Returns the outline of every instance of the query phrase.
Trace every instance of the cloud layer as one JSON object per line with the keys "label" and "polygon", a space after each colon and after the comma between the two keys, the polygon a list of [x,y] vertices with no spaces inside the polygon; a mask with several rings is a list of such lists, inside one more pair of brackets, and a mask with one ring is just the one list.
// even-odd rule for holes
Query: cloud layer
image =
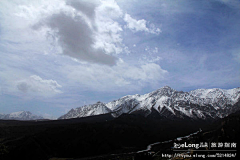
{"label": "cloud layer", "polygon": [[138,31],[142,31],[158,35],[158,34],[162,32],[161,31],[158,27],[157,29],[154,24],[150,24],[150,28],[147,27],[147,21],[145,19],[137,20],[132,18],[129,14],[125,14],[124,19],[124,20],[127,24],[126,27],[133,31],[138,32]]}
{"label": "cloud layer", "polygon": [[32,93],[43,96],[47,96],[57,94],[62,92],[63,91],[59,90],[62,86],[58,84],[55,80],[45,80],[40,77],[36,75],[33,75],[28,78],[23,80],[18,81],[16,85],[17,89],[21,92],[25,93],[29,93],[32,94]]}
{"label": "cloud layer", "polygon": [[152,63],[143,64],[139,67],[130,65],[124,62],[118,62],[116,66],[112,67],[96,65],[96,64],[88,65],[87,69],[85,65],[71,66],[65,66],[64,70],[69,80],[73,80],[73,82],[77,83],[80,88],[94,91],[121,92],[138,90],[143,87],[148,85],[156,87],[159,86],[159,82],[164,80],[168,73],[166,70],[162,69],[159,65]]}

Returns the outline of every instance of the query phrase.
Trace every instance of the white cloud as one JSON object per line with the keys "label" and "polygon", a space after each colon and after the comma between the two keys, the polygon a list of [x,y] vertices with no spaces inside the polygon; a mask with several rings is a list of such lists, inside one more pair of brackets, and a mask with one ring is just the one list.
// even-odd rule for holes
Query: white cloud
{"label": "white cloud", "polygon": [[122,35],[121,35],[123,30],[121,26],[118,22],[119,19],[121,19],[123,14],[121,9],[114,0],[109,0],[105,1],[101,1],[102,3],[96,9],[96,16],[95,23],[98,31],[96,34],[94,47],[99,48],[100,48],[109,54],[118,54],[123,52],[125,46],[122,42]]}
{"label": "white cloud", "polygon": [[105,66],[94,64],[90,64],[74,66],[66,66],[64,70],[65,73],[71,84],[72,83],[76,83],[82,89],[92,90],[99,91],[106,91],[110,92],[119,91],[117,92],[128,91],[139,90],[149,85],[155,87],[159,85],[165,78],[168,73],[167,71],[163,69],[158,65],[154,63],[148,63],[137,66],[130,65],[120,60],[114,67]]}
{"label": "white cloud", "polygon": [[45,28],[44,29],[36,31],[32,29],[32,26],[39,21],[39,19],[43,18],[58,12],[64,8],[64,1],[60,0],[44,1],[35,1],[27,0],[23,1],[14,0],[10,1],[0,1],[0,9],[3,14],[0,15],[1,23],[1,34],[0,39],[1,43],[8,51],[15,52],[20,52],[22,51],[30,53],[41,53],[48,52],[49,48],[50,48],[51,40],[47,39],[46,38],[50,30]]}
{"label": "white cloud", "polygon": [[154,63],[148,63],[144,64],[139,67],[127,66],[127,68],[123,71],[122,76],[123,74],[125,78],[138,81],[142,81],[142,83],[148,82],[149,83],[153,85],[163,80],[165,77],[167,73],[167,71],[162,69],[160,66]]}
{"label": "white cloud", "polygon": [[145,55],[139,59],[139,62],[143,63],[144,62],[155,63],[163,59],[159,56],[150,56],[152,55],[146,56]]}
{"label": "white cloud", "polygon": [[157,34],[161,33],[161,31],[158,27],[157,29],[154,24],[150,24],[150,27],[147,27],[147,21],[145,19],[137,20],[133,18],[128,14],[126,13],[124,17],[124,21],[127,23],[126,27],[133,31],[137,32],[139,31],[143,31],[154,34],[159,35]]}
{"label": "white cloud", "polygon": [[[113,19],[117,19],[123,15],[123,12],[116,2],[115,0],[101,0],[101,5],[97,8],[96,9],[96,13],[99,13],[102,18],[105,17],[104,19],[107,18]],[[99,14],[95,14],[97,15]]]}
{"label": "white cloud", "polygon": [[151,48],[148,46],[146,46],[144,50],[145,50],[146,53],[141,57],[139,58],[139,62],[142,63],[146,62],[151,63],[156,63],[158,61],[162,60],[163,58],[159,56],[158,51],[158,47]]}
{"label": "white cloud", "polygon": [[156,46],[153,51],[154,53],[158,53],[158,48]]}
{"label": "white cloud", "polygon": [[58,89],[62,87],[62,86],[57,83],[57,81],[53,80],[45,80],[40,77],[36,75],[33,75],[29,77],[29,78],[21,80],[16,82],[16,86],[18,90],[19,91],[23,93],[37,94],[38,95],[45,96],[49,96],[57,94],[62,93],[62,91]]}

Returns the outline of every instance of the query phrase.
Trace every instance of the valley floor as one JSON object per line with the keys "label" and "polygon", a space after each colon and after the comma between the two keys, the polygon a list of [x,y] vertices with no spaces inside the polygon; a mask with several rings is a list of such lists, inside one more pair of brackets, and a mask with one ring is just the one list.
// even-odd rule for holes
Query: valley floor
{"label": "valley floor", "polygon": [[[116,159],[125,160],[132,159],[136,160],[147,159],[155,160],[162,159],[204,159],[199,155],[212,155],[212,157],[205,157],[205,159],[235,159],[239,158],[238,150],[240,127],[240,114],[236,113],[225,118],[214,122],[179,120],[175,120],[171,121],[162,119],[149,119],[145,117],[134,115],[124,115],[117,118],[113,119],[107,115],[76,119],[52,121],[43,121],[39,122],[31,121],[0,121],[0,158],[6,160],[15,159],[56,160],[82,160],[107,159],[112,160]],[[219,144],[229,142],[231,146],[233,142],[237,145],[224,150],[236,150],[234,151],[217,151],[225,148],[211,148],[207,147],[198,149],[191,148],[173,148],[178,144],[199,144],[206,141],[209,145],[213,143]],[[55,157],[70,157],[68,158],[53,158]],[[226,155],[221,153],[233,153]],[[215,152],[220,154],[215,154],[216,157],[213,156]],[[196,133],[188,136],[191,133]]]}

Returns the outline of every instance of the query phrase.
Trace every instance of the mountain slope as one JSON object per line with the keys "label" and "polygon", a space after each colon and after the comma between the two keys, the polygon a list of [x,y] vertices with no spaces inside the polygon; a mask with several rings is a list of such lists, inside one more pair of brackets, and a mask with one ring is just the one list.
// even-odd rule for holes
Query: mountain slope
{"label": "mountain slope", "polygon": [[145,116],[149,115],[154,111],[158,112],[160,116],[168,118],[184,118],[186,117],[194,119],[222,118],[238,110],[239,110],[240,88],[231,89],[227,90],[215,88],[213,89],[199,89],[188,92],[177,91],[167,86],[166,86],[147,94],[143,95],[129,95],[105,104],[103,103],[98,103],[91,105],[85,106],[70,110],[68,113],[60,117],[59,119],[63,119],[76,118],[97,115],[102,114],[111,113],[113,117],[118,117],[124,113],[133,114],[141,114]]}
{"label": "mountain slope", "polygon": [[34,116],[31,112],[27,111],[18,111],[20,112],[15,112],[8,114],[0,114],[0,119],[7,120],[32,120],[43,119],[43,117],[35,115]]}
{"label": "mountain slope", "polygon": [[74,109],[72,109],[66,114],[60,117],[59,119],[67,119],[72,118],[85,117],[90,116],[103,114],[110,113],[111,111],[105,104],[101,102],[97,102],[96,104],[89,105],[85,105],[85,106]]}

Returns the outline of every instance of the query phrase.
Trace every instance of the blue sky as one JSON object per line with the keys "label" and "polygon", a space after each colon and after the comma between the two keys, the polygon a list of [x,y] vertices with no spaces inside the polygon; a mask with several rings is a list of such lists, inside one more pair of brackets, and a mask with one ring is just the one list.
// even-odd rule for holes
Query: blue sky
{"label": "blue sky", "polygon": [[99,101],[108,102],[130,94],[145,94],[167,85],[177,90],[188,91],[200,88],[219,88],[228,89],[240,87],[240,0],[205,0],[201,1],[189,0],[150,0],[146,1],[134,0],[130,1],[120,0],[94,0],[90,1],[84,0],[55,0],[49,1],[21,0],[12,1],[2,0],[0,4],[0,113],[9,113],[22,110],[30,111],[35,114],[39,114],[48,117],[58,117],[73,108]]}

